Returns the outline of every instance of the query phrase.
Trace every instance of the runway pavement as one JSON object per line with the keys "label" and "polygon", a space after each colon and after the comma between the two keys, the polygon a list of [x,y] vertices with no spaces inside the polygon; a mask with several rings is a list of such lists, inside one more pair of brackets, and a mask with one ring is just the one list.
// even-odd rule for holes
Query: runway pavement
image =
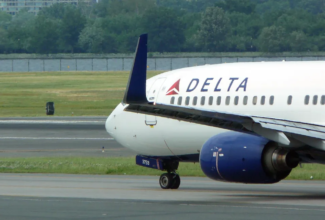
{"label": "runway pavement", "polygon": [[[116,142],[113,138],[109,136],[105,130],[105,125],[106,117],[44,117],[40,118],[0,118],[0,157],[42,157],[71,156],[94,157],[109,157],[134,156],[135,153],[124,148]],[[105,153],[101,153],[103,145],[105,149]]]}
{"label": "runway pavement", "polygon": [[255,185],[233,184],[217,182],[204,178],[182,178],[182,184],[179,190],[161,190],[158,184],[158,177],[128,176],[101,176],[79,175],[0,174],[0,219],[127,219],[143,220],[156,219],[247,219],[251,220],[260,219],[266,220],[271,219],[324,219],[325,213],[325,182],[309,181],[286,181],[273,185]]}

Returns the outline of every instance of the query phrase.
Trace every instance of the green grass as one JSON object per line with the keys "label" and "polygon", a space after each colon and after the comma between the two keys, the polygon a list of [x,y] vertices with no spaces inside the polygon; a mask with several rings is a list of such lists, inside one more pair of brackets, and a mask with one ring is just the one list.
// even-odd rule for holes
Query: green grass
{"label": "green grass", "polygon": [[293,170],[287,179],[300,180],[310,180],[312,176],[314,180],[325,180],[325,165],[315,164],[303,164],[301,169],[299,166]]}
{"label": "green grass", "polygon": [[[129,74],[129,72],[119,72],[50,72],[18,73],[0,73],[0,117],[16,117],[14,116],[26,117],[45,116],[45,106],[46,102],[53,101],[56,109],[55,116],[107,116],[113,110],[123,97]],[[157,71],[148,72],[148,77],[161,73]]]}
{"label": "green grass", "polygon": [[[147,168],[135,165],[135,158],[76,158],[72,157],[60,158],[55,157],[53,158],[0,158],[0,173],[53,173],[76,174],[100,174],[129,175],[160,175],[161,171]],[[199,164],[187,163],[180,163],[179,172],[182,176],[205,176],[200,169]]]}
{"label": "green grass", "polygon": [[[159,175],[163,172],[154,169],[150,169],[135,165],[135,158],[77,158],[68,157],[64,158],[0,158],[0,173],[50,173],[73,174],[96,174],[133,175]],[[314,180],[325,180],[325,171],[324,173],[325,166],[314,164],[305,164],[302,169],[299,167],[293,170],[287,179],[304,180],[309,180],[312,175]],[[205,176],[201,170],[199,163],[180,163],[178,173],[182,176],[190,176],[203,177]]]}

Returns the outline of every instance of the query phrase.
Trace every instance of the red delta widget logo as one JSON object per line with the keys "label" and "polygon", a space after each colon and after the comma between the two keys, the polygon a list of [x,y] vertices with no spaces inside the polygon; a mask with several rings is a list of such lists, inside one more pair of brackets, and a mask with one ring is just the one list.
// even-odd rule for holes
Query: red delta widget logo
{"label": "red delta widget logo", "polygon": [[[218,78],[206,78],[204,82],[200,84],[200,79],[196,78],[193,78],[190,82],[186,91],[187,93],[195,91],[200,90],[200,92],[206,92],[210,91],[217,92],[225,91],[226,89],[226,92],[236,91],[237,92],[241,91],[246,92],[248,85],[247,87],[248,82],[248,78],[231,77],[227,80],[228,79]],[[166,94],[167,96],[174,95],[178,95],[179,91],[180,79],[174,83],[169,89]]]}
{"label": "red delta widget logo", "polygon": [[166,95],[168,96],[169,95],[178,95],[179,93],[179,89],[180,79],[172,85],[169,90],[168,90]]}

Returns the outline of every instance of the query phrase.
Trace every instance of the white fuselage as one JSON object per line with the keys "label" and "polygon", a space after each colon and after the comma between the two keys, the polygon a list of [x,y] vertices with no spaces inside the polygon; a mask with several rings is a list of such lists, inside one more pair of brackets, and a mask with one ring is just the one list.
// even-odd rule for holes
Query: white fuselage
{"label": "white fuselage", "polygon": [[[147,99],[152,102],[177,105],[210,110],[216,110],[225,112],[277,118],[323,125],[325,124],[325,62],[317,61],[315,62],[281,62],[241,63],[210,65],[180,69],[164,73],[147,80]],[[124,111],[125,106],[119,104],[106,121],[106,129],[108,133],[124,146],[135,151],[140,154],[151,156],[169,156],[197,154],[205,142],[211,137],[226,130],[172,119],[133,113]],[[309,101],[306,105],[306,96],[309,96]]]}

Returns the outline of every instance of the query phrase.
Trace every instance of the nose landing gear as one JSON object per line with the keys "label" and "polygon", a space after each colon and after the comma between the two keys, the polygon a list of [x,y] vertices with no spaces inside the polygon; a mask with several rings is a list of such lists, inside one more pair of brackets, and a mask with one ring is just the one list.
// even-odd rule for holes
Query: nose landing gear
{"label": "nose landing gear", "polygon": [[162,174],[159,179],[159,183],[162,189],[178,189],[180,185],[181,182],[180,177],[176,172],[178,168],[179,164],[179,160],[171,159],[154,158],[147,156],[137,155],[136,158],[136,164],[140,166],[156,169],[164,171],[167,171],[167,173]]}
{"label": "nose landing gear", "polygon": [[165,173],[160,176],[159,183],[162,189],[178,189],[180,185],[181,182],[180,177],[178,174],[174,173]]}

